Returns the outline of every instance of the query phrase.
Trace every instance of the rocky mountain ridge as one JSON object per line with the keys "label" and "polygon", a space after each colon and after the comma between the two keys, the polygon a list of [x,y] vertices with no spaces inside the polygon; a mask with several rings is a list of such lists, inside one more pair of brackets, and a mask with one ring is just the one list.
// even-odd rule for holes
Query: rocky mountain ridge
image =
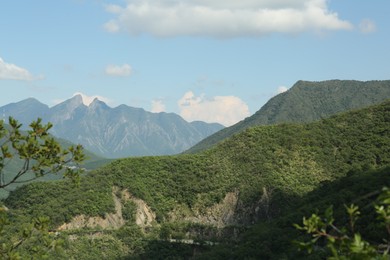
{"label": "rocky mountain ridge", "polygon": [[158,113],[148,112],[141,108],[136,108],[123,105],[112,108],[97,98],[87,106],[83,102],[81,94],[74,97],[52,107],[46,105],[33,98],[28,99],[6,105],[0,108],[4,118],[12,116],[26,126],[38,117],[42,118],[44,122],[50,122],[54,125],[51,131],[53,135],[66,139],[74,143],[80,143],[87,149],[101,156],[109,158],[115,158],[131,156],[162,155],[177,154],[189,148],[209,135],[223,128],[221,124],[212,124],[201,122],[187,122],[177,114],[164,112]]}

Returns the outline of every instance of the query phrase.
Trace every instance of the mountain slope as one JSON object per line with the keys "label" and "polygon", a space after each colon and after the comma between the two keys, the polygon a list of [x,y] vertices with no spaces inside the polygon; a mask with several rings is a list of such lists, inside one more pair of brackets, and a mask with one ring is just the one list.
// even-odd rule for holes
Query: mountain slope
{"label": "mountain slope", "polygon": [[[388,168],[382,168],[390,165],[390,100],[379,105],[334,116],[317,122],[306,124],[283,124],[249,128],[203,153],[171,156],[147,157],[120,159],[83,177],[80,187],[71,187],[68,182],[35,183],[16,189],[5,202],[15,221],[44,215],[50,217],[53,230],[68,222],[71,229],[60,235],[65,239],[70,236],[65,251],[70,254],[55,259],[68,259],[73,255],[88,257],[92,249],[95,258],[102,258],[107,252],[124,257],[154,258],[167,250],[171,256],[185,255],[190,258],[193,245],[186,246],[172,242],[168,239],[195,239],[199,241],[219,241],[221,247],[210,258],[225,258],[231,254],[239,258],[266,258],[272,255],[289,259],[290,242],[297,233],[291,231],[292,223],[300,221],[296,214],[292,218],[283,216],[287,212],[293,213],[297,204],[305,208],[303,212],[312,212],[315,208],[316,197],[310,197],[319,188],[324,187],[319,195],[323,204],[330,199],[340,204],[339,198],[354,200],[354,194],[364,195],[380,185],[390,183]],[[355,183],[354,178],[347,178],[341,187],[353,187],[359,191],[347,190],[342,194],[328,194],[329,189],[333,182],[360,171],[377,174]],[[99,216],[115,216],[120,216],[120,226],[106,231],[96,224],[87,227],[85,223],[99,223]],[[99,248],[99,242],[105,247],[104,254]],[[138,226],[143,223],[148,220],[147,228]],[[201,243],[200,250],[207,248],[206,243]],[[249,229],[242,238],[238,235]],[[94,247],[86,246],[93,240]],[[255,228],[251,228],[254,223],[260,223]],[[355,185],[350,185],[347,181],[353,181]],[[236,247],[237,239],[242,242]],[[273,240],[263,240],[269,236]]]}
{"label": "mountain slope", "polygon": [[0,108],[5,116],[13,116],[26,126],[38,117],[42,118],[44,122],[50,122],[54,125],[51,131],[53,135],[66,139],[74,143],[80,143],[87,149],[101,156],[112,158],[146,155],[157,155],[176,154],[182,152],[209,135],[223,128],[221,124],[211,124],[200,122],[189,123],[174,113],[151,113],[139,108],[135,108],[122,105],[112,108],[97,99],[87,106],[83,104],[81,95],[77,95],[72,98],[50,108],[33,99],[26,100],[5,106]]}
{"label": "mountain slope", "polygon": [[[244,224],[264,217],[262,210],[255,212],[255,206],[261,206],[261,198],[266,190],[273,191],[275,203],[269,209],[269,214],[277,216],[280,208],[289,203],[290,199],[308,193],[317,187],[321,182],[334,180],[344,176],[349,172],[364,169],[379,168],[390,164],[390,101],[380,105],[335,116],[318,122],[302,125],[290,124],[249,128],[243,132],[202,153],[191,155],[161,156],[120,159],[86,176],[84,181],[95,187],[94,192],[110,189],[114,186],[127,190],[137,197],[144,200],[159,215],[159,221],[171,220],[173,211],[180,212],[181,216],[193,217],[216,203],[220,203],[229,192],[238,192],[237,216],[231,223]],[[32,197],[26,195],[30,187],[22,187],[7,200],[11,208],[29,204],[35,207]],[[62,199],[47,195],[41,202]],[[81,185],[78,196],[81,204],[84,191]],[[57,215],[57,211],[53,209],[50,214]],[[59,207],[66,202],[57,201]],[[97,204],[93,207],[98,210],[101,206]],[[65,207],[73,207],[71,202]],[[60,194],[57,188],[52,191]],[[36,183],[37,187],[44,184]],[[60,182],[55,185],[62,186]]]}
{"label": "mountain slope", "polygon": [[294,122],[298,123],[303,122],[309,122],[328,117],[334,114],[353,109],[356,109],[379,103],[390,98],[390,80],[384,81],[369,81],[365,82],[346,80],[328,80],[330,81],[317,82],[299,81],[289,90],[272,98],[258,111],[253,115],[238,123],[230,127],[224,129],[206,138],[185,152],[192,153],[207,149],[211,147],[224,139],[242,131],[250,126],[263,125],[268,125],[280,123]]}
{"label": "mountain slope", "polygon": [[[43,117],[48,117],[49,113],[49,107],[46,105],[33,98],[29,98],[19,102],[11,103],[0,108],[0,112],[2,113],[3,117],[2,119],[7,119],[8,116],[13,115],[18,115],[17,120],[27,126],[31,123],[32,120],[36,120],[38,116],[36,115],[40,115]],[[32,115],[35,115],[33,118]]]}

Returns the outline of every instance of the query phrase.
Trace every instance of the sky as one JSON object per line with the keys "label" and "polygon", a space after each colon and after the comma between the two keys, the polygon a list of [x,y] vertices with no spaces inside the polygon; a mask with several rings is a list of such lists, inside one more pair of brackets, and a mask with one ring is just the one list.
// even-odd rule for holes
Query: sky
{"label": "sky", "polygon": [[96,97],[113,107],[123,104],[153,112],[171,112],[179,114],[188,121],[202,120],[208,122],[216,122],[229,126],[253,114],[275,95],[289,89],[299,80],[319,81],[332,79],[375,80],[390,80],[390,1],[385,0],[190,0],[49,0],[13,0],[0,2],[0,106],[32,97],[48,105],[53,106],[80,93],[87,104]]}

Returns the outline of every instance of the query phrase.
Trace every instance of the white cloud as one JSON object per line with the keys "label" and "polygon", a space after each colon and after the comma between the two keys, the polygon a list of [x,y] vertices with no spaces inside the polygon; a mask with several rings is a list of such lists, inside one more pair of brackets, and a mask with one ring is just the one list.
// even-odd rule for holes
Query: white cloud
{"label": "white cloud", "polygon": [[114,33],[119,31],[120,29],[119,25],[113,20],[111,21],[110,21],[105,24],[104,25],[104,29],[108,31],[109,32]]}
{"label": "white cloud", "polygon": [[114,14],[114,19],[107,22],[104,26],[107,31],[112,32],[124,31],[134,35],[148,33],[157,36],[165,37],[182,35],[222,37],[261,36],[271,33],[297,33],[307,31],[342,30],[352,29],[352,24],[339,18],[337,13],[329,10],[326,0],[202,0],[138,0],[136,1],[127,1],[126,6],[110,5],[106,7],[106,11]]}
{"label": "white cloud", "polygon": [[165,105],[161,99],[155,99],[157,100],[152,100],[152,107],[151,112],[156,113],[162,112],[166,111],[166,109]]}
{"label": "white cloud", "polygon": [[361,32],[365,34],[371,33],[376,31],[376,26],[375,22],[369,19],[364,19],[360,22],[359,27],[360,32]]}
{"label": "white cloud", "polygon": [[243,119],[249,115],[249,108],[242,100],[237,97],[233,96],[218,96],[211,98],[207,98],[203,95],[196,97],[192,91],[188,91],[178,102],[178,105],[180,110],[180,114],[185,120],[190,121],[194,121],[198,120],[211,123],[216,122],[228,126],[232,125]]}
{"label": "white cloud", "polygon": [[29,72],[29,71],[14,64],[8,63],[6,63],[1,57],[0,59],[0,79],[17,80],[30,81],[43,79],[45,77],[41,76],[35,76]]}
{"label": "white cloud", "polygon": [[280,94],[285,92],[289,89],[287,87],[283,86],[279,86],[277,90],[277,94]]}
{"label": "white cloud", "polygon": [[130,76],[132,73],[132,68],[131,66],[127,64],[124,64],[120,66],[118,65],[108,65],[105,70],[105,72],[107,75],[114,76],[122,76],[120,77]]}
{"label": "white cloud", "polygon": [[112,100],[108,98],[97,95],[89,96],[80,92],[77,92],[73,94],[73,97],[77,95],[81,95],[84,105],[89,106],[93,101],[96,98],[101,101],[105,102],[107,104],[111,104],[112,102]]}

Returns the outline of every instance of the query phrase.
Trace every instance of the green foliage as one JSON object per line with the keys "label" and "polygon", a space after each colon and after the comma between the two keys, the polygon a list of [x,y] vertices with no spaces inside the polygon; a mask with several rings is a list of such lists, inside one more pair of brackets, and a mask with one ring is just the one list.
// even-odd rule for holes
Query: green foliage
{"label": "green foliage", "polygon": [[[112,200],[109,191],[113,185],[129,190],[133,195],[144,200],[158,216],[158,221],[163,221],[174,208],[181,208],[184,215],[186,210],[195,208],[201,212],[210,206],[221,201],[228,192],[239,191],[240,201],[249,206],[260,199],[264,187],[271,187],[274,192],[270,199],[270,217],[288,204],[291,197],[302,196],[317,187],[321,182],[334,180],[345,175],[350,171],[380,167],[390,163],[390,122],[388,109],[390,102],[368,108],[363,110],[340,115],[322,121],[304,125],[281,125],[251,128],[225,141],[215,148],[200,154],[171,156],[130,158],[118,160],[84,177],[85,185],[92,187],[76,191],[80,198],[85,197],[81,202],[80,210],[68,211],[66,219],[77,214],[99,214],[110,203],[99,203],[98,200],[89,199],[89,194],[100,193],[98,197],[104,201]],[[21,188],[6,201],[11,206],[17,208],[27,208],[31,205],[44,205],[41,197],[37,196],[37,201],[31,198],[27,201],[19,198],[31,188]],[[50,187],[57,184],[45,184],[46,190],[67,190],[64,188]],[[64,206],[53,197],[51,204]]]}
{"label": "green foliage", "polygon": [[[65,168],[65,176],[78,183],[81,170],[78,166],[85,158],[81,145],[68,147],[70,149],[63,149],[60,145],[54,138],[50,136],[48,132],[53,125],[49,123],[44,126],[40,118],[30,124],[30,129],[26,133],[19,131],[22,125],[16,120],[10,117],[8,122],[10,127],[5,126],[3,121],[0,121],[0,138],[1,142],[0,147],[1,151],[0,156],[0,190],[14,183],[23,183],[41,177],[50,173],[57,173]],[[15,158],[23,162],[20,168],[13,174],[9,176],[5,174],[4,167]],[[21,179],[29,172],[33,173],[32,177],[26,180]]]}
{"label": "green foliage", "polygon": [[[114,204],[112,198],[112,186],[108,185],[102,185],[103,180],[99,178],[95,179],[91,176],[89,177],[81,178],[80,186],[76,187],[68,181],[42,182],[38,182],[27,185],[17,189],[5,201],[8,207],[12,208],[16,212],[20,212],[21,216],[24,209],[30,208],[28,215],[33,217],[42,216],[46,216],[50,218],[52,228],[67,222],[71,221],[72,217],[82,214],[89,216],[104,216],[105,212],[114,212]],[[35,206],[31,208],[31,203],[34,203]],[[99,189],[95,188],[99,185]]]}
{"label": "green foliage", "polygon": [[[0,121],[0,189],[4,189],[12,184],[23,183],[31,181],[49,174],[64,171],[64,176],[67,177],[75,183],[79,183],[81,171],[79,164],[84,160],[85,156],[81,145],[72,146],[65,150],[61,146],[48,132],[53,125],[49,123],[44,126],[40,118],[30,124],[30,129],[26,132],[20,131],[21,126],[15,118],[10,117],[8,122],[9,126],[4,125],[4,121]],[[35,216],[32,220],[25,221],[21,221],[22,225],[17,227],[13,213],[8,213],[2,206],[0,209],[0,259],[21,259],[27,257],[33,259],[40,259],[47,256],[47,252],[58,247],[60,240],[54,240],[48,232],[49,219],[40,215]],[[14,172],[4,171],[6,166],[15,159],[21,162],[20,167]]]}
{"label": "green foliage", "polygon": [[49,259],[65,259],[63,260],[74,259],[92,260],[101,259],[120,259],[124,258],[124,245],[111,234],[99,234],[97,235],[88,235],[84,236],[74,235],[74,241],[67,240],[63,245],[64,251],[59,254],[52,253],[49,257]]}
{"label": "green foliage", "polygon": [[348,211],[356,212],[354,208],[359,207],[360,214],[354,224],[354,229],[358,231],[371,244],[381,244],[388,235],[385,227],[377,220],[378,216],[373,209],[378,195],[383,185],[390,186],[390,167],[385,167],[378,170],[352,171],[346,176],[331,182],[324,182],[319,187],[303,196],[291,199],[290,204],[281,209],[278,215],[269,220],[260,221],[240,235],[237,242],[229,241],[213,248],[202,255],[199,259],[287,259],[324,259],[330,255],[328,249],[318,244],[314,253],[309,255],[304,251],[298,251],[296,244],[291,242],[294,240],[307,241],[311,239],[293,227],[293,223],[297,223],[302,222],[302,216],[311,216],[314,211],[319,217],[325,217],[317,212],[324,212],[331,205],[333,205],[333,219],[335,219],[335,226],[343,226],[350,227],[350,219],[345,215],[346,209],[345,205],[356,205]]}
{"label": "green foliage", "polygon": [[34,218],[31,222],[22,224],[21,226],[16,226],[11,223],[6,211],[2,210],[0,212],[0,258],[3,259],[46,259],[51,251],[58,252],[61,248],[63,240],[54,238],[48,231],[49,218],[41,217]]}
{"label": "green foliage", "polygon": [[[309,242],[299,242],[298,244],[301,249],[307,249],[309,253],[313,253],[315,246],[323,240],[332,255],[329,259],[388,259],[390,246],[382,243],[381,244],[373,245],[362,238],[361,234],[355,231],[355,224],[360,214],[359,207],[352,204],[348,207],[346,205],[346,209],[349,220],[349,227],[345,226],[341,228],[335,226],[332,207],[329,207],[325,212],[323,217],[313,213],[309,218],[303,218],[303,224],[302,226],[295,224],[296,228],[310,234],[312,238]],[[375,206],[375,209],[387,230],[390,231],[389,219],[390,207],[390,194],[389,189],[385,188],[379,198],[378,205]],[[385,237],[383,242],[387,242]]]}
{"label": "green foliage", "polygon": [[[334,220],[343,219],[344,205],[357,205],[348,209],[351,217],[347,224],[360,231],[361,236],[371,241],[381,241],[383,234],[372,220],[377,217],[369,213],[363,205],[371,203],[372,198],[365,195],[384,185],[390,186],[389,169],[385,167],[390,165],[390,101],[380,105],[339,115],[310,124],[288,124],[250,128],[228,139],[212,149],[198,154],[155,157],[142,157],[117,160],[81,178],[81,185],[72,192],[67,182],[36,183],[18,189],[4,202],[16,216],[14,221],[22,221],[26,218],[40,216],[45,212],[50,218],[54,228],[80,214],[95,216],[114,211],[112,196],[112,187],[117,186],[122,190],[127,190],[136,197],[144,200],[156,214],[160,233],[156,235],[156,229],[152,229],[153,237],[144,236],[144,240],[136,239],[138,231],[126,224],[126,228],[111,235],[119,240],[112,244],[113,248],[130,252],[133,257],[152,256],[159,250],[163,252],[183,250],[181,258],[186,258],[193,248],[188,245],[172,245],[162,239],[192,235],[192,228],[180,223],[166,223],[173,212],[178,219],[193,216],[194,212],[206,214],[213,205],[222,201],[229,191],[238,195],[239,202],[235,213],[243,217],[243,225],[259,223],[240,236],[238,242],[232,239],[203,252],[209,259],[228,258],[264,259],[271,258],[304,258],[308,256],[296,252],[289,241],[302,235],[292,227],[292,223],[298,223],[303,215],[322,210],[333,203]],[[259,204],[267,209],[267,214],[247,214]],[[123,211],[129,221],[133,215],[134,208],[126,204]],[[83,251],[90,242],[84,234],[80,242]],[[355,246],[365,247],[358,237],[353,237]],[[319,258],[327,253],[319,252]],[[333,226],[340,226],[336,220]],[[382,217],[388,216],[383,210]]]}
{"label": "green foliage", "polygon": [[129,158],[120,160],[98,170],[97,174],[109,176],[114,184],[130,191],[136,196],[146,201],[159,216],[161,222],[171,210],[179,204],[184,208],[204,208],[221,201],[228,192],[240,190],[240,199],[248,205],[260,199],[263,187],[271,187],[276,191],[274,196],[281,192],[290,196],[301,196],[312,190],[324,181],[337,179],[352,170],[380,167],[390,162],[390,123],[388,110],[389,103],[355,112],[348,113],[310,124],[302,125],[289,124],[273,126],[251,128],[227,140],[211,150],[199,154],[156,157]]}
{"label": "green foliage", "polygon": [[126,201],[123,206],[122,211],[122,215],[125,220],[132,223],[135,223],[136,217],[137,205],[132,201]]}
{"label": "green foliage", "polygon": [[127,248],[127,254],[132,255],[140,254],[144,250],[146,242],[145,243],[146,238],[145,235],[139,227],[133,224],[134,225],[127,225],[121,228],[115,232],[115,237],[124,244]]}

